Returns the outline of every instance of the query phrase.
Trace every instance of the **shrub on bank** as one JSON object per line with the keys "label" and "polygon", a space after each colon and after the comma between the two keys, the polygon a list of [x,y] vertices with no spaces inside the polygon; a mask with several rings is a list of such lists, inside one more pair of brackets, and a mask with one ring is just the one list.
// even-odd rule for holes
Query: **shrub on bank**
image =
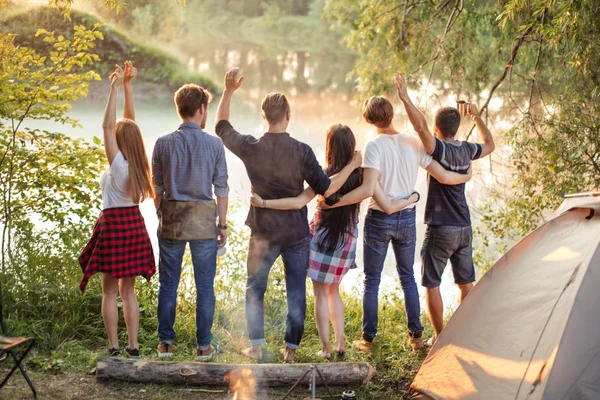
{"label": "shrub on bank", "polygon": [[[105,79],[114,69],[115,63],[120,65],[126,60],[132,60],[139,71],[139,81],[136,88],[138,92],[151,96],[162,97],[171,97],[176,89],[184,83],[193,82],[208,88],[211,92],[215,93],[220,91],[219,87],[209,78],[199,73],[190,72],[185,64],[176,56],[157,46],[133,40],[123,33],[109,25],[105,25],[98,29],[104,36],[104,40],[97,41],[94,52],[100,56],[101,61],[94,64],[94,69]],[[101,22],[96,16],[81,11],[71,10],[71,21],[66,20],[57,10],[43,7],[13,13],[6,17],[0,25],[0,32],[16,34],[15,44],[28,47],[40,52],[46,47],[43,41],[34,39],[38,29],[47,29],[70,40],[73,36],[74,26],[83,25],[88,28],[92,28],[95,24]]]}

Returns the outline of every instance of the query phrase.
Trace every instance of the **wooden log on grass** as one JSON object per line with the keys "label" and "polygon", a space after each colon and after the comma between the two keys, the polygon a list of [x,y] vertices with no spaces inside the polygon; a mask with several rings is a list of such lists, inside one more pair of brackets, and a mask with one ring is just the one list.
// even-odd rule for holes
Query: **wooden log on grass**
{"label": "wooden log on grass", "polygon": [[[259,386],[291,386],[304,375],[303,383],[308,384],[311,378],[311,366],[315,365],[328,386],[356,386],[368,383],[376,371],[370,364],[362,362],[321,363],[309,364],[230,364],[166,361],[139,360],[103,357],[98,359],[96,367],[96,378],[104,380],[116,380],[132,382],[182,384],[209,386],[228,386],[224,379],[231,371],[243,369],[250,369]],[[317,386],[323,384],[317,373]]]}

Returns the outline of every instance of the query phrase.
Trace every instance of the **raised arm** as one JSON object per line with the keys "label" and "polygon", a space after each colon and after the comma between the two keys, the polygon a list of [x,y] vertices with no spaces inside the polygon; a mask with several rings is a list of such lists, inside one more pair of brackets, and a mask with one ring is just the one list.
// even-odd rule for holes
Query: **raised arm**
{"label": "raised arm", "polygon": [[218,106],[215,119],[215,125],[217,125],[219,121],[225,120],[229,121],[230,111],[230,105],[232,97],[234,93],[241,85],[245,76],[238,77],[239,69],[240,68],[236,67],[229,70],[226,74],[224,80],[224,84],[225,88]]}
{"label": "raised arm", "polygon": [[471,179],[471,168],[470,166],[466,174],[461,174],[444,169],[442,165],[437,162],[436,160],[432,160],[428,167],[424,168],[442,184],[449,185],[455,185],[465,183]]}
{"label": "raised arm", "polygon": [[319,201],[319,206],[324,209],[331,208],[335,208],[358,203],[369,197],[373,196],[379,175],[379,170],[372,168],[363,168],[363,178],[361,186],[360,186],[343,196],[341,198],[338,202],[332,205],[326,205],[324,199]]}
{"label": "raised arm", "polygon": [[308,186],[301,194],[295,197],[265,200],[253,191],[250,199],[253,206],[259,208],[266,208],[280,210],[297,210],[303,207],[315,197],[315,192]]}
{"label": "raised arm", "polygon": [[384,193],[379,184],[376,184],[375,191],[373,197],[379,206],[385,213],[389,215],[399,211],[416,202],[421,198],[418,192],[414,192],[407,198],[392,200]]}
{"label": "raised arm", "polygon": [[484,122],[480,117],[479,112],[476,105],[471,103],[467,108],[467,112],[472,118],[475,122],[479,133],[480,139],[483,141],[482,146],[482,152],[480,157],[483,157],[493,152],[495,148],[495,144],[492,136],[490,131]]}
{"label": "raised arm", "polygon": [[132,81],[137,74],[137,69],[133,67],[131,61],[125,61],[124,74],[123,82],[124,96],[124,106],[123,117],[128,119],[135,120],[134,100],[133,96]]}
{"label": "raised arm", "polygon": [[243,81],[244,76],[238,77],[239,68],[233,68],[226,73],[224,80],[224,90],[217,109],[215,120],[215,132],[220,137],[224,144],[228,149],[239,157],[241,157],[242,144],[251,137],[243,135],[236,131],[229,122],[230,112],[230,105],[233,94],[240,86]]}
{"label": "raised arm", "polygon": [[418,134],[421,141],[427,153],[432,153],[435,145],[435,139],[428,128],[426,119],[419,109],[413,104],[407,92],[407,88],[405,80],[402,74],[395,74],[395,84],[399,98],[403,103],[409,119],[415,130]]}
{"label": "raised arm", "polygon": [[109,79],[111,83],[110,88],[109,96],[106,107],[102,126],[103,128],[104,143],[105,151],[109,164],[111,164],[119,151],[116,139],[116,106],[118,94],[118,87],[123,79],[123,70],[117,65],[115,71],[110,75]]}

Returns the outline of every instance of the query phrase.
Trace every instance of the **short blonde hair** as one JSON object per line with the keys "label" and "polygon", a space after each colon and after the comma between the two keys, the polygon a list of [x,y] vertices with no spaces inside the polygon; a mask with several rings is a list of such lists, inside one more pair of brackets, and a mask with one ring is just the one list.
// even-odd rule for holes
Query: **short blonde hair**
{"label": "short blonde hair", "polygon": [[290,109],[287,99],[283,93],[278,92],[270,93],[264,97],[261,104],[261,108],[264,113],[266,119],[268,123],[273,124],[279,123],[285,118],[287,113]]}
{"label": "short blonde hair", "polygon": [[364,101],[363,107],[363,112],[362,114],[366,122],[380,128],[385,128],[389,126],[393,118],[394,111],[391,102],[386,98],[382,96],[373,96]]}

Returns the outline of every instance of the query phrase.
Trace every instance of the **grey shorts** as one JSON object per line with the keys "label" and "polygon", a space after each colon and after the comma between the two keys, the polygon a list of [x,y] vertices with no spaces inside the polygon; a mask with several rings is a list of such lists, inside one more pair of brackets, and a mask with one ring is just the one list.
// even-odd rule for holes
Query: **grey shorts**
{"label": "grey shorts", "polygon": [[472,255],[472,231],[471,226],[462,227],[454,226],[428,226],[426,232],[425,239],[421,250],[422,268],[422,285],[428,288],[432,288],[440,286],[442,274],[449,259],[450,260],[455,281],[456,284],[467,284],[475,281],[475,273]]}

